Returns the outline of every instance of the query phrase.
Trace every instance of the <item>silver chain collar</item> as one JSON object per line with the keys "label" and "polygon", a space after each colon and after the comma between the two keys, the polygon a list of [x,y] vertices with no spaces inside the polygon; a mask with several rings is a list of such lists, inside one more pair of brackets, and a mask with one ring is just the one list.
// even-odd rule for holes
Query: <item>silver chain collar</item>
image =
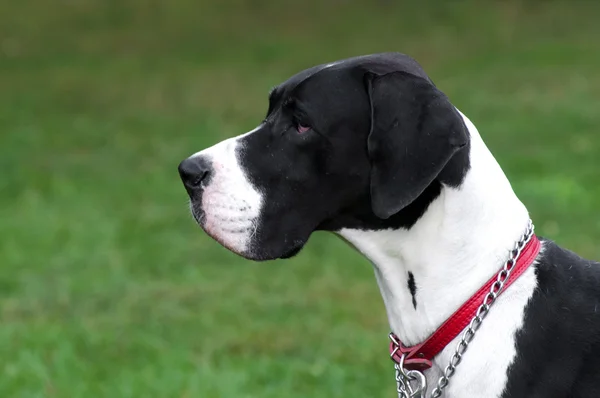
{"label": "silver chain collar", "polygon": [[[526,244],[530,241],[534,233],[534,225],[530,219],[526,231],[510,253],[510,257],[499,272],[496,279],[470,323],[463,333],[454,353],[451,358],[448,365],[429,396],[432,398],[437,398],[441,397],[463,356],[485,317],[498,296],[501,292]],[[407,371],[404,367],[404,363],[405,355],[403,355],[398,363],[395,363],[395,377],[397,384],[397,390],[399,398],[426,398],[427,386],[427,380],[422,372],[415,370],[411,370]],[[390,337],[397,347],[391,354],[392,360],[400,346],[391,333]]]}

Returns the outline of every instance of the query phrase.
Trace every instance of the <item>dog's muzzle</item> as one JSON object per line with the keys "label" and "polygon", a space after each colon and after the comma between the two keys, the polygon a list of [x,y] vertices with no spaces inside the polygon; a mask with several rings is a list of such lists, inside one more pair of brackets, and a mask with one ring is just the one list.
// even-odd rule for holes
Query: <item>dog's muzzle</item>
{"label": "dog's muzzle", "polygon": [[190,209],[194,218],[207,234],[233,252],[248,258],[252,258],[252,243],[256,232],[262,201],[262,196],[251,184],[245,171],[238,161],[239,138],[233,138],[219,143],[209,148],[195,154],[181,162],[178,169],[181,179],[190,199]]}

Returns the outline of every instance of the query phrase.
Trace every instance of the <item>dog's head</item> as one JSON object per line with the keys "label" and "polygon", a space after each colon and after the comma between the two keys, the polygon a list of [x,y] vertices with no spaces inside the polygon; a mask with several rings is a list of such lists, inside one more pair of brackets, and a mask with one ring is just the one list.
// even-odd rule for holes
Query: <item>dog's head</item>
{"label": "dog's head", "polygon": [[386,53],[349,59],[308,69],[296,75],[271,91],[266,118],[256,129],[197,153],[180,164],[179,171],[191,201],[191,210],[196,220],[208,234],[231,251],[253,260],[264,260],[289,257],[298,253],[314,230],[409,228],[418,220],[445,185],[459,186],[469,166],[468,154],[469,136],[460,114],[434,85],[416,62],[404,54]]}

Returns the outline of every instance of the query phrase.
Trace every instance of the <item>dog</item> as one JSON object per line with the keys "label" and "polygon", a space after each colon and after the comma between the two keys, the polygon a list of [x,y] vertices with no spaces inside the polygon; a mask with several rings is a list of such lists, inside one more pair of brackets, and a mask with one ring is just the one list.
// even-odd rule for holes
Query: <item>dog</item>
{"label": "dog", "polygon": [[[258,261],[290,258],[300,251],[313,231],[324,230],[336,233],[366,256],[373,264],[393,336],[402,341],[392,345],[418,346],[438,330],[455,312],[504,267],[508,267],[529,227],[529,212],[515,194],[504,173],[484,143],[475,125],[448,100],[414,59],[398,52],[355,57],[306,69],[271,90],[266,118],[254,130],[221,142],[180,162],[179,173],[190,199],[191,214],[208,235],[228,249],[248,259]],[[468,336],[468,350],[456,348],[466,336],[452,335],[450,343],[440,348],[422,374],[430,388],[448,375],[440,392],[447,398],[600,398],[600,263],[589,261],[545,238],[532,237],[540,245],[512,285],[506,287],[488,307],[474,336]],[[400,396],[426,396],[422,386],[411,387],[414,377],[406,378],[404,365],[396,365]],[[451,359],[456,365],[447,371]]]}

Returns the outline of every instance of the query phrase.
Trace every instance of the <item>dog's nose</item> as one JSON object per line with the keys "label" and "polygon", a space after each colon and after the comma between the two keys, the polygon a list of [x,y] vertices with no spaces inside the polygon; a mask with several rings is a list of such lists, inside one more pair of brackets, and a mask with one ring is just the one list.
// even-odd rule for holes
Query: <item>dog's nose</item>
{"label": "dog's nose", "polygon": [[184,160],[179,164],[178,170],[183,183],[187,190],[195,190],[205,187],[212,173],[212,169],[209,161],[200,155],[196,157],[191,157]]}

